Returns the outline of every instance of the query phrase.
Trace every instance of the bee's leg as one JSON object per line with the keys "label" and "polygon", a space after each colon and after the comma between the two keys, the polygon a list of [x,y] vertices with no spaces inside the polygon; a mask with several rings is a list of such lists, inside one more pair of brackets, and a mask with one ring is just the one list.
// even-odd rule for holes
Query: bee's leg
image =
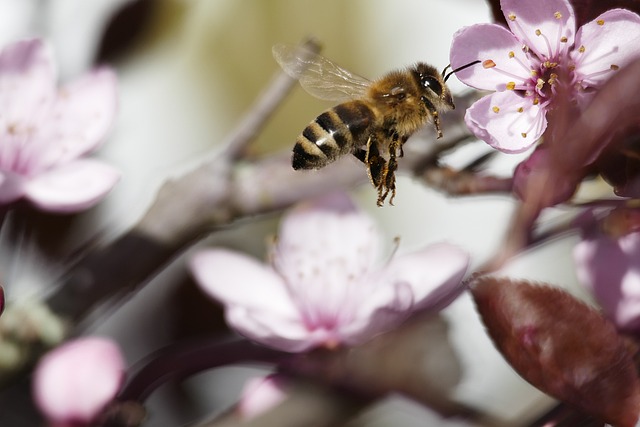
{"label": "bee's leg", "polygon": [[359,160],[363,162],[367,167],[367,173],[371,182],[378,192],[378,198],[377,205],[382,206],[386,193],[382,195],[383,187],[383,182],[386,182],[387,170],[386,162],[379,154],[377,146],[371,150],[371,143],[368,141],[367,150],[359,148],[354,150],[352,154]]}
{"label": "bee's leg", "polygon": [[[385,195],[391,190],[391,197],[389,202],[392,206],[396,194],[395,177],[395,172],[398,166],[396,157],[402,157],[403,153],[402,147],[407,138],[402,138],[395,132],[394,132],[389,149],[390,156],[387,168],[387,173],[385,179],[385,184],[386,190]],[[399,156],[395,154],[399,152]]]}
{"label": "bee's leg", "polygon": [[385,190],[384,194],[382,198],[382,203],[389,192],[391,192],[391,196],[389,200],[389,204],[392,205],[396,194],[395,177],[395,171],[397,168],[397,162],[394,160],[389,160],[387,175],[385,179],[385,185],[384,183]]}
{"label": "bee's leg", "polygon": [[421,100],[425,105],[427,109],[433,118],[433,122],[437,132],[437,139],[443,138],[443,133],[440,126],[440,121],[438,113],[435,107],[432,102],[428,100],[425,96],[421,96]]}
{"label": "bee's leg", "polygon": [[355,148],[352,154],[357,158],[357,159],[366,164],[367,152],[368,151],[361,148]]}
{"label": "bee's leg", "polygon": [[[398,153],[397,157],[401,157],[400,158],[404,156],[403,146],[406,141],[407,138],[403,137],[401,137],[395,130],[391,130],[389,135],[392,141],[392,146],[391,148],[394,152],[394,156],[397,149]],[[394,143],[396,148],[394,150]]]}
{"label": "bee's leg", "polygon": [[367,142],[366,150],[365,163],[367,166],[368,175],[372,184],[377,190],[378,194],[377,205],[381,207],[383,203],[388,191],[385,191],[388,171],[388,163],[380,153],[376,137],[372,135]]}
{"label": "bee's leg", "polygon": [[372,136],[369,139],[366,146],[364,163],[366,164],[369,178],[374,187],[379,189],[385,178],[387,169],[387,161],[381,156],[376,142],[376,138]]}

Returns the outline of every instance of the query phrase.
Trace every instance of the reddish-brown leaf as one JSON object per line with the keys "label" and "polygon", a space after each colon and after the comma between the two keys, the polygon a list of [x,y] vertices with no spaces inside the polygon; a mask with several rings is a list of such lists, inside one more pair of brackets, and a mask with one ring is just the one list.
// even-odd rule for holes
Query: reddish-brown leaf
{"label": "reddish-brown leaf", "polygon": [[521,376],[540,390],[608,423],[620,427],[634,427],[640,414],[640,384],[629,348],[612,325],[595,310],[560,289],[505,279],[483,277],[475,280],[471,288],[479,312],[491,338],[504,357]]}

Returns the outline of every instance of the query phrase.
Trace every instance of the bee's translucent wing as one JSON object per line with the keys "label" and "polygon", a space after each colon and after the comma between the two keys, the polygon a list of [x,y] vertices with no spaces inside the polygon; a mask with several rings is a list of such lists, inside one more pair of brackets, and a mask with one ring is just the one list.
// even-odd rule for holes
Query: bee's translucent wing
{"label": "bee's translucent wing", "polygon": [[312,95],[320,99],[340,102],[363,97],[372,82],[339,66],[328,59],[304,47],[292,45],[278,44],[272,48],[273,56],[286,73],[292,77],[298,79],[303,88]]}

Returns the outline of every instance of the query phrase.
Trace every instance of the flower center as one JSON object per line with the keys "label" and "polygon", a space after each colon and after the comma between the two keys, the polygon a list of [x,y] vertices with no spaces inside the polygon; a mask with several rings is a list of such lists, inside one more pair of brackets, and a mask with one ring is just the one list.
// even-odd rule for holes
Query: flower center
{"label": "flower center", "polygon": [[532,73],[532,79],[535,79],[535,89],[534,93],[526,93],[525,96],[533,96],[534,103],[538,102],[541,100],[550,99],[556,92],[556,86],[558,83],[558,63],[549,61],[542,62],[538,70]]}

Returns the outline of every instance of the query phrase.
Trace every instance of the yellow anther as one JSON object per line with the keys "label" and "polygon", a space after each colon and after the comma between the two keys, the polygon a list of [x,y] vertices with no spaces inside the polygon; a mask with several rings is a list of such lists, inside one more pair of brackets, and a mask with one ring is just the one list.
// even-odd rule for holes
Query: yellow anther
{"label": "yellow anther", "polygon": [[523,132],[522,134],[521,132],[521,136],[524,138],[528,137],[527,136],[527,133]]}
{"label": "yellow anther", "polygon": [[512,81],[506,84],[506,89],[509,90],[514,90],[516,85],[516,83]]}
{"label": "yellow anther", "polygon": [[538,105],[540,101],[539,98],[535,97],[537,98],[534,98],[533,103],[533,105]]}
{"label": "yellow anther", "polygon": [[581,45],[578,50],[580,53],[584,53],[585,52],[585,48],[584,45]]}
{"label": "yellow anther", "polygon": [[538,78],[536,83],[536,87],[539,91],[540,90],[543,88],[545,82],[542,78]]}
{"label": "yellow anther", "polygon": [[518,113],[522,113],[524,110],[524,108],[523,107],[519,107],[517,110]]}
{"label": "yellow anther", "polygon": [[498,106],[494,106],[493,105],[492,110],[494,113],[499,113],[500,109]]}
{"label": "yellow anther", "polygon": [[538,71],[533,69],[532,69],[530,73],[530,74],[532,77],[536,77],[538,75]]}
{"label": "yellow anther", "polygon": [[509,20],[514,21],[516,20],[516,15],[513,13],[509,13],[507,17],[508,17]]}
{"label": "yellow anther", "polygon": [[513,51],[509,51],[508,56],[510,57],[508,58],[512,58],[515,57],[515,53]]}
{"label": "yellow anther", "polygon": [[600,19],[596,21],[599,26],[603,26],[605,22],[603,19]]}
{"label": "yellow anther", "polygon": [[560,42],[565,43],[569,42],[568,41],[568,38],[564,36],[563,35],[560,39]]}
{"label": "yellow anther", "polygon": [[615,71],[619,69],[619,66],[615,64],[611,64],[610,69]]}
{"label": "yellow anther", "polygon": [[554,16],[556,19],[560,19],[562,18],[562,14],[558,11],[557,10],[554,14]]}
{"label": "yellow anther", "polygon": [[535,32],[536,35],[539,36],[542,34],[540,29],[536,29]]}

